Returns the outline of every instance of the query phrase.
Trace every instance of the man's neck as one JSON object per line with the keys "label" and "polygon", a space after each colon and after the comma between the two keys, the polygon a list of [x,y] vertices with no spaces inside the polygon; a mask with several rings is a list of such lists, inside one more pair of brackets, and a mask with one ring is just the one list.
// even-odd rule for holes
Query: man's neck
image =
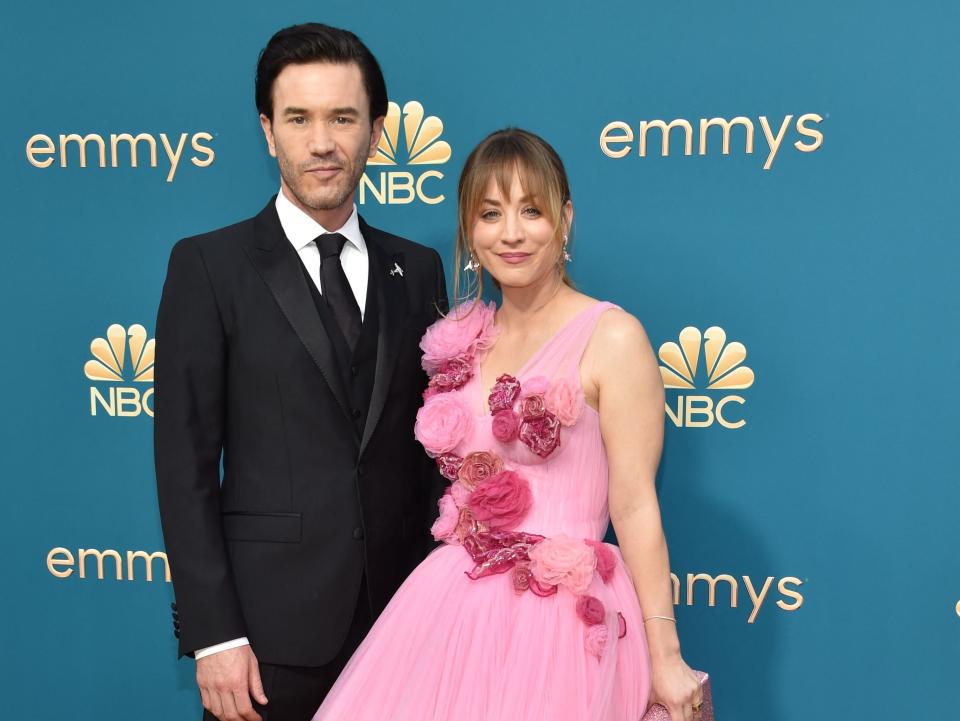
{"label": "man's neck", "polygon": [[282,181],[281,191],[287,200],[328,231],[337,231],[347,222],[353,211],[353,203],[355,192],[351,193],[340,206],[332,209],[315,209],[302,204]]}

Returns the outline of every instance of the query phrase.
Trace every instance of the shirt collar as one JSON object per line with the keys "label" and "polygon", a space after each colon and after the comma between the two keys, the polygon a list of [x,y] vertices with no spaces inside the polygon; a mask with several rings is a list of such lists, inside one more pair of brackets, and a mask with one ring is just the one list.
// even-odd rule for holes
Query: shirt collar
{"label": "shirt collar", "polygon": [[360,230],[357,206],[354,204],[350,216],[341,228],[332,230],[326,229],[288,199],[282,190],[278,192],[275,205],[283,231],[288,239],[297,251],[311,243],[321,234],[331,232],[340,233],[359,251],[366,254],[366,245]]}

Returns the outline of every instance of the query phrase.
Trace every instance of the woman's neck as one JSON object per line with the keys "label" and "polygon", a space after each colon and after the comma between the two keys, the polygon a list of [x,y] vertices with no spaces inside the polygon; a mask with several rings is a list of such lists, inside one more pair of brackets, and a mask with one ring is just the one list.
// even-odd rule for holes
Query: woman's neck
{"label": "woman's neck", "polygon": [[544,311],[559,299],[574,291],[564,283],[559,274],[551,274],[541,282],[521,288],[502,287],[502,301],[497,313],[497,323],[502,329],[521,328],[530,324],[540,322],[545,315]]}

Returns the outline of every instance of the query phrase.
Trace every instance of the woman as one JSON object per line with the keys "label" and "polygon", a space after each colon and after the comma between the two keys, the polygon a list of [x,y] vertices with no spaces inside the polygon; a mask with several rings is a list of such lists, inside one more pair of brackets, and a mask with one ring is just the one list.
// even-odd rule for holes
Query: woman
{"label": "woman", "polygon": [[[654,482],[662,444],[663,392],[658,367],[641,324],[628,313],[575,291],[564,271],[573,210],[564,165],[550,145],[527,131],[508,129],[490,134],[469,156],[459,182],[459,223],[456,256],[474,276],[472,299],[429,328],[422,342],[424,368],[431,377],[414,433],[451,483],[441,501],[433,536],[444,542],[407,579],[345,669],[314,719],[497,721],[640,719],[650,702],[662,702],[676,720],[694,721],[700,701],[698,681],[681,657],[673,614],[671,581]],[[503,293],[499,309],[479,301],[486,272]],[[621,548],[600,542],[611,519]]]}

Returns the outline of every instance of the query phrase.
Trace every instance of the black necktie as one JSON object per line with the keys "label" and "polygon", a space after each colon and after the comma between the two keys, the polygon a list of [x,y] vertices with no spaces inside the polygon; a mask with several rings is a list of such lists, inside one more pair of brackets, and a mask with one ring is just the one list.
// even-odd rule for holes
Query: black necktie
{"label": "black necktie", "polygon": [[347,240],[344,236],[338,233],[324,233],[315,240],[321,256],[321,289],[322,295],[333,314],[352,351],[360,334],[362,321],[360,309],[342,267],[340,254]]}

